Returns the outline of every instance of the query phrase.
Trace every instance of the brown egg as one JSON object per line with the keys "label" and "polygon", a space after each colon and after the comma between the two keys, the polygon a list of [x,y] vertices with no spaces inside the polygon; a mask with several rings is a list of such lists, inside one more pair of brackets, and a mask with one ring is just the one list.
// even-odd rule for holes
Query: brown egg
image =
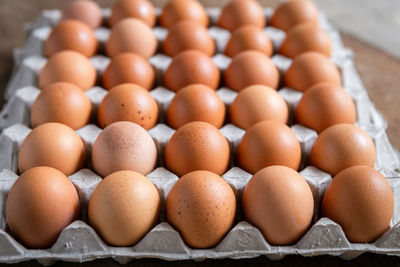
{"label": "brown egg", "polygon": [[186,124],[179,128],[172,136],[166,146],[165,151],[165,166],[171,171],[179,176],[184,175],[192,171],[199,170],[207,170],[215,173],[221,175],[226,171],[229,163],[230,155],[230,150],[228,142],[219,130],[214,126],[206,122],[195,121]]}
{"label": "brown egg", "polygon": [[147,24],[142,21],[138,19],[132,18],[126,18],[119,21],[112,29],[108,40],[106,44],[106,52],[108,56],[112,57],[116,55],[121,53],[128,52],[135,53],[146,58],[151,57],[156,52],[157,46],[157,41],[151,28]]}
{"label": "brown egg", "polygon": [[215,44],[206,27],[196,21],[192,20],[183,20],[185,21],[180,21],[171,26],[165,39],[162,44],[162,49],[164,53],[170,56],[174,56],[179,53],[183,51],[192,49],[200,51],[210,56],[214,55],[215,49]]}
{"label": "brown egg", "polygon": [[261,6],[258,1],[252,0],[232,0],[226,4],[223,8],[217,23],[218,26],[226,29],[232,32],[242,26],[249,24],[254,25],[261,28],[266,25],[266,18],[264,14]]}
{"label": "brown egg", "polygon": [[111,174],[106,177],[99,183],[91,196],[88,207],[88,211],[89,223],[106,242],[113,246],[132,246],[142,239],[152,228],[158,222],[160,209],[160,198],[157,189],[148,178],[138,172],[128,171],[119,171]]}
{"label": "brown egg", "polygon": [[59,52],[50,57],[40,73],[38,81],[39,88],[43,89],[53,83],[58,82],[68,82],[73,84],[77,86],[83,90],[87,90],[91,88],[95,85],[97,72],[91,63],[88,58],[77,52],[68,50]]}
{"label": "brown egg", "polygon": [[158,117],[158,107],[157,103],[147,90],[135,84],[121,84],[111,89],[104,98],[100,104],[97,113],[98,122],[101,128],[106,127],[111,124],[118,121],[129,121],[137,124],[147,130],[151,128],[156,124]]}
{"label": "brown egg", "polygon": [[120,0],[114,4],[111,15],[109,19],[109,23],[111,28],[115,26],[119,21],[127,17],[139,19],[146,23],[150,27],[154,27],[156,22],[156,18],[155,11],[154,7],[152,3],[146,0]]}
{"label": "brown egg", "polygon": [[205,10],[201,3],[195,0],[171,0],[165,5],[159,18],[159,22],[161,26],[168,28],[174,24],[180,21],[185,20],[192,20],[196,21],[205,27],[208,27],[209,20]]}
{"label": "brown egg", "polygon": [[135,123],[124,121],[120,121],[111,124],[104,129],[96,139],[93,145],[91,157],[92,157],[92,162],[93,170],[100,175],[104,177],[114,172],[124,170],[131,170],[141,173],[145,175],[151,172],[155,168],[157,157],[157,152],[155,144],[152,138],[147,131]]}
{"label": "brown egg", "polygon": [[103,15],[101,9],[97,3],[93,1],[81,0],[76,0],[67,5],[63,11],[63,15],[62,20],[68,20],[72,19],[74,20],[78,20],[87,24],[93,29],[100,27],[103,19]]}
{"label": "brown egg", "polygon": [[258,171],[249,181],[244,190],[242,198],[242,208],[245,219],[259,229],[269,244],[283,246],[292,244],[299,240],[309,228],[312,218],[314,210],[314,199],[310,187],[304,178],[297,172],[290,168],[283,166],[269,166]]}
{"label": "brown egg", "polygon": [[320,133],[313,146],[310,155],[310,164],[330,174],[335,175],[342,170],[349,167],[357,165],[364,165],[374,167],[376,157],[374,144],[370,136],[360,128],[354,125],[348,124],[337,124],[326,129]]}
{"label": "brown egg", "polygon": [[327,83],[322,83],[314,86],[305,91],[296,109],[296,121],[305,126],[320,132],[333,125],[343,123],[354,124],[356,120],[356,111],[354,103],[351,97],[340,87]]}
{"label": "brown egg", "polygon": [[288,118],[288,107],[285,101],[277,91],[267,86],[259,85],[254,85],[252,86],[248,86],[239,93],[229,108],[229,113],[230,121],[237,126],[243,129],[247,129],[259,122],[267,120],[273,120],[286,125]]}
{"label": "brown egg", "polygon": [[269,23],[271,27],[272,26],[282,30],[286,32],[295,26],[304,23],[312,23],[316,25],[318,24],[319,17],[318,10],[314,3],[308,0],[292,0],[283,3],[278,6],[275,11]]}
{"label": "brown egg", "polygon": [[270,39],[263,29],[253,25],[244,25],[234,31],[225,49],[225,54],[230,57],[233,57],[243,51],[250,50],[256,50],[261,52],[268,56],[271,56],[273,52],[273,45]]}
{"label": "brown egg", "polygon": [[237,151],[237,164],[243,169],[253,174],[268,166],[277,165],[287,166],[295,170],[299,168],[301,157],[301,151],[300,144],[295,134],[287,125],[270,120],[257,123],[248,129],[239,144]]}
{"label": "brown egg", "polygon": [[277,89],[279,81],[279,74],[278,70],[274,64],[269,57],[262,53],[258,51],[245,51],[236,55],[224,73],[224,77],[226,86],[234,90],[239,92],[244,88],[251,85],[265,85],[270,87],[274,89]]}
{"label": "brown egg", "polygon": [[332,46],[330,38],[328,34],[322,29],[317,25],[310,23],[304,23],[294,27],[287,33],[286,37],[281,45],[279,49],[279,53],[290,58],[293,58],[305,52],[310,51],[318,52],[330,57],[331,55]]}
{"label": "brown egg", "polygon": [[166,202],[166,214],[167,222],[177,229],[186,243],[193,248],[209,248],[218,244],[224,237],[232,226],[235,218],[236,206],[236,201],[235,196],[229,184],[220,176],[208,171],[200,170],[191,172],[183,176],[174,185],[168,195]]}
{"label": "brown egg", "polygon": [[200,51],[194,50],[187,50],[176,55],[167,69],[164,75],[164,86],[167,88],[176,92],[186,86],[193,84],[202,84],[208,86],[214,90],[218,87],[220,78],[220,71],[210,57]]}
{"label": "brown egg", "polygon": [[36,127],[39,125],[49,122],[57,122],[65,124],[75,130],[81,128],[89,122],[91,114],[91,102],[84,92],[78,87],[72,84],[63,82],[57,82],[46,87],[38,96],[32,106],[31,113],[31,121],[32,127]]}
{"label": "brown egg", "polygon": [[74,173],[83,167],[85,162],[85,149],[82,139],[69,127],[60,123],[46,123],[38,126],[30,132],[23,142],[19,150],[18,161],[19,171],[22,173],[34,167],[41,166],[48,166],[57,169],[68,176]]}
{"label": "brown egg", "polygon": [[353,166],[342,171],[337,174],[329,185],[324,195],[321,208],[322,216],[327,217],[338,223],[342,228],[349,241],[355,243],[367,243],[375,241],[390,228],[390,223],[394,210],[394,198],[392,190],[386,178],[377,171],[367,166]]}
{"label": "brown egg", "polygon": [[80,53],[87,57],[92,57],[96,53],[98,46],[98,42],[96,38],[92,29],[86,24],[80,21],[76,20],[62,20],[59,24],[55,26],[47,39],[44,44],[44,54],[46,57],[50,57],[58,52],[65,50],[72,50]]}
{"label": "brown egg", "polygon": [[309,88],[319,83],[327,82],[337,86],[341,86],[341,77],[338,69],[334,63],[326,56],[320,53],[316,52],[305,52],[295,57],[291,65],[284,75],[284,79],[287,86],[295,90],[300,91],[305,91]]}
{"label": "brown egg", "polygon": [[113,56],[110,63],[105,70],[102,77],[103,87],[108,90],[117,85],[125,83],[133,83],[141,86],[148,90],[149,90],[153,87],[155,79],[155,73],[153,67],[149,64],[147,60],[140,56],[136,54],[132,53],[123,53]]}
{"label": "brown egg", "polygon": [[225,106],[219,95],[214,90],[207,86],[199,84],[194,84],[185,87],[178,91],[178,92],[172,100],[167,110],[166,117],[168,125],[176,129],[187,123],[194,121],[202,121],[207,122],[218,128],[221,128],[224,122],[225,116]]}
{"label": "brown egg", "polygon": [[6,215],[8,227],[14,237],[28,248],[37,249],[43,249],[51,247],[54,244],[62,230],[78,218],[80,209],[78,193],[68,177],[56,169],[43,166],[39,166],[31,169],[24,173],[16,180],[8,194],[6,205]]}

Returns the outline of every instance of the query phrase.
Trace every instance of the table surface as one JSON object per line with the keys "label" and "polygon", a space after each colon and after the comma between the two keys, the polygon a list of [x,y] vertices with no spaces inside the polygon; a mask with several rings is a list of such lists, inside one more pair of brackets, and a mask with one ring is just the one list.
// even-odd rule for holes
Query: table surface
{"label": "table surface", "polygon": [[[400,60],[347,34],[341,34],[345,46],[354,50],[356,66],[370,97],[379,111],[384,115],[389,124],[387,131],[392,144],[395,148],[400,148],[400,118],[397,105],[400,105]],[[33,1],[19,0],[1,0],[0,17],[0,35],[3,39],[0,43],[0,108],[3,102],[4,90],[10,76],[13,64],[12,59],[12,48],[23,46],[24,38],[23,23],[34,21],[43,9],[63,8],[67,1],[37,0]],[[135,260],[131,263],[139,266],[150,265],[182,266],[207,265],[223,265],[230,266],[247,264],[256,265],[301,265],[305,264],[320,265],[340,265],[359,264],[365,266],[373,266],[379,264],[400,264],[400,259],[396,257],[385,256],[366,253],[351,261],[345,261],[336,257],[322,256],[307,258],[299,256],[288,256],[280,261],[270,261],[265,257],[243,260],[209,260],[199,263],[191,261],[175,262],[169,262],[152,259]],[[207,6],[221,6],[228,0],[206,0],[201,2]],[[114,266],[116,262],[109,260],[101,260],[94,263],[89,262],[88,265],[105,266]],[[98,0],[99,4],[103,7],[111,7],[115,0]],[[276,6],[276,1],[270,0],[259,1],[266,6]],[[153,1],[156,6],[162,6],[167,0]],[[26,266],[37,266],[35,260],[22,264]],[[69,263],[58,262],[56,266],[70,266]]]}

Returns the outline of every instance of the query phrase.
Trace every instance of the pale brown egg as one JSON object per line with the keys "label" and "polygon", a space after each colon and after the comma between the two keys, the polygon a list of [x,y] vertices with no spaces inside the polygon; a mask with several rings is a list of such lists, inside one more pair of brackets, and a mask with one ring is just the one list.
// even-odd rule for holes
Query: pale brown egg
{"label": "pale brown egg", "polygon": [[57,122],[65,124],[75,130],[80,128],[89,123],[91,112],[91,102],[84,92],[78,87],[72,84],[63,82],[57,82],[46,87],[38,96],[34,102],[31,109],[31,123],[32,127],[36,127],[39,125],[49,122]]}
{"label": "pale brown egg", "polygon": [[134,18],[124,18],[117,23],[112,29],[108,40],[106,44],[106,52],[108,56],[112,57],[116,55],[121,53],[128,52],[135,53],[145,58],[149,58],[156,52],[157,46],[157,41],[155,36],[151,28],[144,22],[138,19]]}
{"label": "pale brown egg", "polygon": [[242,209],[245,219],[260,230],[269,244],[283,246],[293,244],[301,238],[310,226],[314,210],[314,202],[313,195],[309,186],[305,179],[297,172],[290,168],[283,166],[269,166],[258,171],[249,181],[244,190],[242,198]]}
{"label": "pale brown egg", "polygon": [[100,128],[104,128],[113,123],[119,121],[128,121],[136,123],[147,130],[151,128],[156,124],[158,117],[158,107],[157,103],[147,90],[140,86],[133,84],[121,84],[111,89],[106,95],[98,107],[97,117]]}
{"label": "pale brown egg", "polygon": [[77,86],[83,90],[87,90],[91,88],[95,85],[97,72],[91,63],[88,58],[79,53],[74,51],[66,50],[57,53],[50,57],[45,65],[41,71],[39,75],[38,84],[39,88],[43,89],[53,83],[58,82],[66,82],[71,83]]}
{"label": "pale brown egg", "polygon": [[305,91],[296,109],[296,122],[320,132],[329,127],[336,124],[345,123],[354,124],[356,120],[356,109],[353,101],[349,94],[340,87],[329,83],[321,83],[310,88]]}
{"label": "pale brown egg", "polygon": [[29,133],[23,142],[19,150],[18,159],[18,163],[19,171],[22,173],[34,167],[41,166],[47,166],[57,169],[66,175],[71,175],[83,167],[85,163],[85,149],[82,139],[69,127],[60,123],[46,123],[38,126]]}
{"label": "pale brown egg", "polygon": [[279,5],[276,9],[269,23],[271,27],[272,26],[282,30],[286,32],[297,25],[304,23],[312,23],[316,25],[318,24],[319,17],[318,10],[314,3],[308,0],[290,0],[292,1],[287,1]]}
{"label": "pale brown egg", "polygon": [[218,19],[217,25],[228,30],[232,32],[242,26],[249,24],[254,25],[261,28],[266,25],[266,18],[264,14],[261,6],[258,1],[254,0],[232,0],[226,4],[223,8],[221,13]]}
{"label": "pale brown egg", "polygon": [[287,125],[270,120],[257,123],[248,129],[240,142],[237,151],[237,164],[243,169],[253,174],[268,166],[277,165],[287,166],[295,170],[299,168],[301,157],[301,149],[300,144],[295,134]]}
{"label": "pale brown egg", "polygon": [[199,84],[194,84],[185,87],[178,91],[178,92],[172,100],[167,110],[166,117],[168,125],[176,129],[187,123],[194,121],[202,121],[207,122],[218,128],[221,128],[224,122],[225,116],[225,106],[219,95],[214,90],[207,86]]}
{"label": "pale brown egg", "polygon": [[200,51],[194,50],[187,50],[176,55],[168,67],[164,75],[164,86],[167,88],[176,92],[186,86],[193,84],[203,84],[215,90],[219,85],[220,75],[220,71],[210,57]]}
{"label": "pale brown egg", "polygon": [[192,171],[199,170],[207,170],[215,173],[221,175],[226,171],[229,163],[230,155],[230,148],[228,142],[219,130],[214,126],[206,122],[195,121],[186,124],[180,127],[172,136],[168,142],[165,149],[165,166],[172,172],[180,176],[184,175]]}
{"label": "pale brown egg", "polygon": [[51,247],[54,244],[62,230],[78,218],[80,209],[78,193],[68,177],[61,172],[53,168],[41,166],[30,169],[22,174],[15,182],[9,192],[7,197],[6,208],[6,215],[8,226],[13,236],[28,248],[35,249],[43,249]]}
{"label": "pale brown egg", "polygon": [[279,82],[279,74],[278,70],[275,65],[268,56],[258,51],[248,50],[250,51],[245,51],[238,54],[232,59],[232,61],[224,73],[224,77],[226,86],[236,91],[240,91],[246,87],[252,85],[265,85],[270,87],[274,89],[277,89]]}
{"label": "pale brown egg", "polygon": [[205,10],[201,3],[195,0],[171,0],[163,7],[162,12],[159,18],[160,25],[164,27],[169,28],[174,24],[180,21],[185,20],[192,20],[196,21],[205,27],[208,27],[209,20]]}
{"label": "pale brown egg", "polygon": [[231,228],[235,218],[236,208],[236,201],[235,196],[229,184],[223,178],[216,174],[208,171],[201,170],[191,172],[181,177],[174,185],[168,195],[166,202],[166,214],[167,222],[179,231],[185,243],[194,248],[209,248],[215,246],[221,241]]}
{"label": "pale brown egg", "polygon": [[286,124],[288,119],[288,107],[285,101],[277,91],[267,86],[259,85],[253,85],[245,88],[240,92],[232,103],[229,108],[229,117],[231,122],[242,129],[247,129],[259,122],[267,120],[273,120],[281,123]]}
{"label": "pale brown egg", "polygon": [[305,52],[295,57],[292,63],[284,75],[284,79],[287,86],[295,90],[300,91],[305,91],[309,88],[319,83],[327,82],[337,86],[341,86],[341,78],[340,73],[338,69],[334,63],[326,56],[320,53],[316,52]]}
{"label": "pale brown egg", "polygon": [[335,175],[345,168],[358,165],[364,165],[374,167],[376,157],[374,144],[370,136],[360,128],[351,124],[337,124],[326,129],[320,133],[311,150],[310,157],[310,164],[330,174]]}
{"label": "pale brown egg", "polygon": [[174,56],[179,53],[183,51],[192,49],[201,51],[209,56],[213,55],[215,51],[215,43],[213,39],[210,35],[206,27],[205,27],[196,21],[192,20],[184,20],[176,23],[169,28],[168,34],[162,44],[162,49],[164,53],[170,56]]}
{"label": "pale brown egg", "polygon": [[58,52],[65,50],[72,50],[80,53],[87,57],[92,57],[97,51],[98,46],[98,42],[96,38],[92,29],[86,24],[80,21],[76,20],[62,20],[59,24],[55,26],[47,39],[44,44],[44,54],[46,57],[50,57]]}
{"label": "pale brown egg", "polygon": [[119,171],[111,174],[104,178],[97,186],[90,198],[88,209],[88,216],[90,224],[102,238],[106,242],[113,246],[132,246],[142,239],[155,225],[158,222],[160,210],[160,198],[157,189],[148,178],[138,172],[128,171]]}
{"label": "pale brown egg", "polygon": [[329,57],[331,56],[332,44],[329,35],[322,29],[317,25],[310,23],[304,23],[296,26],[289,30],[284,40],[279,49],[279,53],[287,57],[292,58],[296,57],[296,56],[308,51],[312,51],[321,53]]}
{"label": "pale brown egg", "polygon": [[105,70],[102,77],[102,81],[104,88],[108,90],[117,85],[125,83],[133,83],[141,86],[148,90],[149,90],[153,87],[155,79],[155,73],[153,68],[146,59],[136,54],[132,53],[122,53],[112,57],[112,58],[110,63]]}
{"label": "pale brown egg", "polygon": [[354,166],[343,170],[336,175],[328,186],[323,198],[321,209],[322,216],[330,218],[341,226],[348,240],[354,243],[368,243],[373,242],[385,233],[390,227],[390,223],[394,210],[394,196],[390,185],[384,176],[374,169],[367,166]]}
{"label": "pale brown egg", "polygon": [[120,121],[111,124],[102,130],[94,142],[91,155],[93,170],[101,176],[104,177],[116,171],[127,170],[135,171],[145,175],[151,172],[155,167],[157,159],[157,150],[154,142],[152,138],[146,130],[140,126],[134,123],[125,121]]}
{"label": "pale brown egg", "polygon": [[114,4],[111,15],[109,19],[109,23],[111,28],[113,27],[121,20],[128,17],[132,18],[136,18],[141,20],[146,23],[150,27],[154,27],[156,22],[156,18],[155,11],[153,4],[149,1],[145,0],[120,0]]}
{"label": "pale brown egg", "polygon": [[100,27],[102,22],[103,18],[102,10],[96,2],[89,0],[76,0],[67,5],[63,11],[62,10],[63,15],[62,20],[68,20],[72,19],[74,20],[78,20],[87,24],[93,29]]}
{"label": "pale brown egg", "polygon": [[273,52],[273,45],[270,39],[263,29],[253,25],[244,25],[234,31],[225,49],[225,54],[230,57],[233,57],[243,51],[250,50],[256,50],[261,52],[268,56],[271,56]]}

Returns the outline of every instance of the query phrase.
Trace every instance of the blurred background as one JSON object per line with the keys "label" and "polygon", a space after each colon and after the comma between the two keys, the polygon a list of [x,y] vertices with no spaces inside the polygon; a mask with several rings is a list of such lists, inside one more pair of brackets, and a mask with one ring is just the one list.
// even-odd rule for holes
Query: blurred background
{"label": "blurred background", "polygon": [[[400,118],[397,106],[400,102],[399,86],[400,80],[400,0],[384,0],[380,1],[368,0],[313,0],[321,10],[326,13],[332,24],[340,30],[344,44],[355,52],[355,60],[357,68],[371,99],[389,122],[388,134],[394,146],[400,149]],[[70,1],[62,0],[37,0],[33,1],[19,0],[0,0],[0,34],[1,38],[0,47],[0,108],[3,101],[4,89],[10,76],[12,67],[12,49],[23,45],[25,38],[23,24],[34,21],[43,9],[63,8]],[[229,0],[201,0],[205,6],[222,6]],[[264,6],[274,7],[282,1],[272,0],[261,0],[260,3]],[[96,0],[103,7],[111,7],[116,0]],[[155,6],[162,7],[168,0],[152,0]]]}

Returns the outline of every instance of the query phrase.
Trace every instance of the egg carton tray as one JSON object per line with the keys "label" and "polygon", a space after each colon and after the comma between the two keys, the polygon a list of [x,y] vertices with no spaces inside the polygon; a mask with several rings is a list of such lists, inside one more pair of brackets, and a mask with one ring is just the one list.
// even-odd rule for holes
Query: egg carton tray
{"label": "egg carton tray", "polygon": [[[166,143],[175,131],[164,124],[166,110],[175,93],[162,86],[162,75],[172,59],[160,53],[149,59],[156,72],[156,86],[150,92],[158,103],[160,112],[158,124],[148,131],[156,143],[158,154],[157,168],[147,176],[158,188],[162,202],[160,221],[146,236],[133,247],[112,247],[106,244],[88,224],[87,215],[88,202],[93,191],[102,178],[90,170],[90,150],[97,136],[102,130],[92,123],[76,131],[85,143],[88,159],[87,166],[69,177],[77,189],[81,204],[81,213],[80,220],[74,222],[64,229],[56,242],[51,248],[44,250],[34,250],[25,248],[10,236],[5,215],[5,204],[8,192],[18,176],[17,161],[19,147],[30,131],[30,110],[34,100],[40,91],[37,87],[37,77],[46,60],[42,54],[42,46],[52,27],[60,18],[61,14],[60,10],[45,10],[36,22],[27,27],[27,41],[24,48],[15,50],[15,69],[7,88],[6,97],[8,102],[0,114],[0,171],[0,218],[0,262],[11,263],[34,259],[45,265],[53,263],[58,260],[80,262],[103,258],[112,258],[120,263],[125,263],[135,258],[149,257],[171,260],[218,258],[246,258],[264,255],[271,259],[278,260],[289,254],[309,256],[324,255],[335,255],[345,259],[352,259],[365,252],[371,252],[390,255],[400,255],[400,180],[398,151],[391,146],[385,131],[387,123],[371,102],[356,71],[351,51],[344,47],[338,33],[328,22],[322,12],[320,24],[329,34],[333,42],[333,60],[340,70],[344,89],[350,94],[356,105],[357,115],[357,125],[364,129],[372,138],[376,147],[377,158],[375,166],[389,181],[395,196],[395,208],[391,223],[392,228],[372,244],[349,243],[341,227],[330,219],[319,217],[319,204],[325,190],[332,178],[329,174],[308,165],[308,155],[317,136],[316,132],[301,125],[293,124],[294,110],[303,93],[287,88],[280,88],[279,92],[288,104],[290,112],[289,125],[296,135],[301,145],[302,157],[300,172],[309,184],[314,196],[315,206],[312,225],[305,235],[293,246],[273,246],[268,244],[258,229],[242,219],[240,201],[243,190],[252,175],[235,166],[234,153],[244,133],[242,129],[228,123],[220,129],[230,144],[232,153],[230,167],[223,177],[231,186],[235,193],[238,205],[237,216],[233,227],[222,241],[216,247],[209,249],[194,249],[187,246],[177,231],[165,221],[164,207],[166,196],[178,177],[163,167],[163,153]],[[229,38],[229,32],[212,25],[209,30],[217,45],[217,54],[212,58],[222,73],[232,60],[221,53]],[[85,92],[93,104],[93,119],[99,104],[107,92],[101,86],[98,80],[98,85]],[[110,60],[106,56],[96,55],[90,59],[100,77]],[[217,91],[227,108],[238,94],[222,85]],[[285,35],[279,30],[272,27],[265,27],[276,48],[280,45]],[[276,53],[272,58],[282,75],[292,61]],[[96,35],[103,46],[110,30],[101,28],[96,31]],[[207,8],[213,25],[220,12],[220,8]],[[155,27],[154,32],[160,42],[165,38],[166,30],[160,27]],[[274,10],[266,8],[265,13],[268,18]],[[103,12],[106,19],[111,10],[105,8]]]}

